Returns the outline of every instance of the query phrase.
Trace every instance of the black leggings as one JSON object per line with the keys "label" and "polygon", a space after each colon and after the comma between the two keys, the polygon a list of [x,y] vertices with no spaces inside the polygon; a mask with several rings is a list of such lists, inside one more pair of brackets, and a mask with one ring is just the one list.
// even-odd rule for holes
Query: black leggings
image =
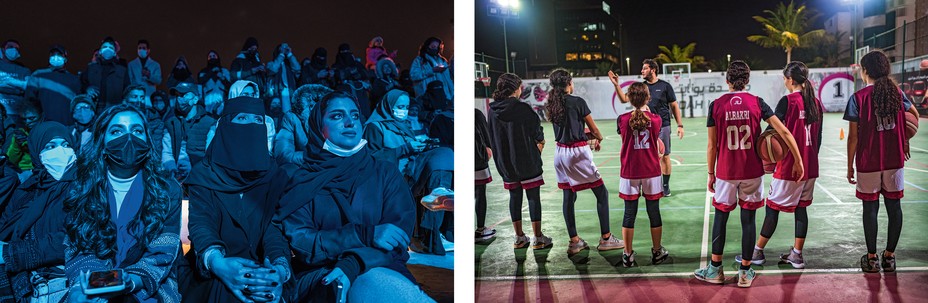
{"label": "black leggings", "polygon": [[[894,252],[898,243],[902,228],[903,217],[900,199],[889,199],[883,198],[887,208],[888,220],[888,235],[886,251],[890,252]],[[868,253],[872,254],[876,253],[876,236],[878,229],[877,224],[877,220],[879,209],[879,200],[873,201],[863,201],[863,218],[865,237]]]}
{"label": "black leggings", "polygon": [[475,189],[476,203],[476,222],[478,227],[485,227],[486,214],[487,210],[486,183],[481,185],[476,185]]}
{"label": "black leggings", "polygon": [[[767,206],[765,219],[760,234],[762,237],[771,238],[776,229],[778,222],[778,216],[780,212]],[[795,211],[795,238],[806,238],[808,227],[808,216],[806,207],[797,207]]]}
{"label": "black leggings", "polygon": [[[742,240],[742,258],[749,261],[753,255],[753,249],[756,239],[756,229],[755,218],[756,210],[748,210],[741,208]],[[715,216],[713,227],[712,254],[718,255],[722,255],[724,250],[726,227],[730,212],[723,212],[717,210]]]}
{"label": "black leggings", "polygon": [[[609,211],[608,192],[604,184],[599,186],[592,189],[592,190],[597,200],[597,213],[599,218],[601,233],[605,234],[610,232],[609,223]],[[573,238],[577,236],[577,230],[575,220],[575,213],[574,208],[577,197],[577,194],[570,189],[566,189],[562,191],[564,195],[563,202],[563,211],[567,227],[569,237]]]}
{"label": "black leggings", "polygon": [[[638,200],[625,200],[625,210],[622,227],[633,229],[635,224],[636,217],[638,209]],[[662,227],[662,221],[659,208],[659,200],[646,200],[646,207],[648,214],[651,228]]]}
{"label": "black leggings", "polygon": [[[540,187],[530,189],[524,189],[527,195],[529,207],[530,217],[532,222],[541,222]],[[509,190],[510,196],[510,202],[509,206],[511,219],[514,222],[522,220],[522,188],[518,188]]]}

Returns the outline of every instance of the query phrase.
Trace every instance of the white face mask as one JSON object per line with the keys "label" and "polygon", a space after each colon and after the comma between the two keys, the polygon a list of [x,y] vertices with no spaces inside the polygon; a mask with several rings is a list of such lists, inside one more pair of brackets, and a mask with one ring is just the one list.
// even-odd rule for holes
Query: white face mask
{"label": "white face mask", "polygon": [[408,109],[394,109],[393,112],[394,117],[400,120],[405,120],[407,117],[408,113]]}
{"label": "white face mask", "polygon": [[349,150],[348,149],[344,149],[332,143],[328,140],[326,140],[323,146],[323,149],[328,151],[338,156],[343,157],[348,157],[353,155],[359,151],[367,144],[367,140],[361,139],[357,146]]}
{"label": "white face mask", "polygon": [[63,56],[58,55],[54,55],[49,58],[49,62],[50,66],[57,68],[62,66],[65,64],[66,60]]}
{"label": "white face mask", "polygon": [[69,147],[58,146],[58,147],[40,153],[40,158],[43,165],[46,169],[48,173],[52,175],[56,180],[60,180],[65,172],[76,160],[76,156],[73,149]]}

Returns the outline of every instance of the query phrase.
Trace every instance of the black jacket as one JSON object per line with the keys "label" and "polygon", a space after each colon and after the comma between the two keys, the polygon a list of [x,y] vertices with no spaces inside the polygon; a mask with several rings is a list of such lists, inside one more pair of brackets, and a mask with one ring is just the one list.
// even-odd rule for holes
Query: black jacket
{"label": "black jacket", "polygon": [[95,113],[99,114],[108,107],[118,104],[122,102],[124,89],[129,85],[128,69],[123,65],[117,64],[114,60],[104,61],[97,63],[90,64],[81,75],[82,91],[86,93],[89,88],[93,87],[97,89],[99,93],[96,99],[96,108]]}
{"label": "black jacket", "polygon": [[73,97],[79,93],[81,88],[81,82],[79,76],[69,73],[65,68],[58,69],[48,68],[35,71],[28,81],[25,95],[26,99],[37,105],[42,109],[46,121],[55,121],[67,126],[71,126],[74,122],[71,111],[70,104]]}
{"label": "black jacket", "polygon": [[490,147],[490,139],[488,130],[487,119],[485,115],[479,109],[475,109],[475,171],[479,171],[488,168],[489,155],[486,150],[486,148]]}
{"label": "black jacket", "polygon": [[537,177],[543,173],[541,154],[536,145],[544,140],[544,133],[538,116],[528,104],[520,102],[516,97],[490,103],[489,119],[488,123],[489,127],[490,143],[497,169],[505,182],[517,182]]}

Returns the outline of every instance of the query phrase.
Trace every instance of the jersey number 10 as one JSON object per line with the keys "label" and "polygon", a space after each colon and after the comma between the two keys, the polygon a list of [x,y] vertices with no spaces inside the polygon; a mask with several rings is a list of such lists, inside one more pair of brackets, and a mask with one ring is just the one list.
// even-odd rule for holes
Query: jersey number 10
{"label": "jersey number 10", "polygon": [[727,140],[727,146],[729,150],[747,150],[751,149],[751,142],[747,142],[750,138],[751,131],[751,127],[748,125],[740,125],[742,126],[731,125],[726,128]]}

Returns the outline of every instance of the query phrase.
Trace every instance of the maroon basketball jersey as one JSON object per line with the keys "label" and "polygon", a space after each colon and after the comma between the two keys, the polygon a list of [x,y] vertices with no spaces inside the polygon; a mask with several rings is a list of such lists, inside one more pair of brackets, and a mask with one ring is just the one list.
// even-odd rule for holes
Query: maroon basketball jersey
{"label": "maroon basketball jersey", "polygon": [[710,107],[713,111],[709,114],[715,122],[718,153],[715,172],[717,178],[725,180],[742,180],[751,179],[763,176],[764,172],[761,160],[755,151],[757,140],[761,130],[760,121],[764,118],[759,98],[749,93],[740,91],[727,93],[716,99]]}
{"label": "maroon basketball jersey", "polygon": [[618,116],[618,128],[621,134],[622,141],[621,154],[621,168],[620,177],[627,179],[640,179],[656,177],[661,175],[658,153],[658,142],[662,121],[659,115],[649,112],[644,112],[650,119],[650,123],[644,130],[638,131],[632,130],[629,122],[632,116],[630,112]]}
{"label": "maroon basketball jersey", "polygon": [[903,146],[905,138],[904,133],[905,122],[904,117],[904,110],[901,105],[897,114],[886,119],[882,119],[877,116],[872,98],[873,86],[867,86],[854,94],[859,109],[858,138],[855,161],[858,172],[875,172],[884,170],[904,168],[904,155]]}
{"label": "maroon basketball jersey", "polygon": [[[783,123],[793,136],[797,144],[802,157],[804,170],[805,174],[802,180],[806,180],[812,178],[817,178],[819,173],[818,166],[818,145],[821,138],[817,138],[821,128],[821,120],[811,124],[807,124],[805,119],[806,115],[802,96],[800,92],[795,92],[786,96],[787,108],[785,119]],[[795,180],[792,176],[792,170],[795,160],[792,154],[787,151],[784,159],[778,162],[774,177],[783,180]],[[823,107],[817,98],[815,102],[821,114]]]}

